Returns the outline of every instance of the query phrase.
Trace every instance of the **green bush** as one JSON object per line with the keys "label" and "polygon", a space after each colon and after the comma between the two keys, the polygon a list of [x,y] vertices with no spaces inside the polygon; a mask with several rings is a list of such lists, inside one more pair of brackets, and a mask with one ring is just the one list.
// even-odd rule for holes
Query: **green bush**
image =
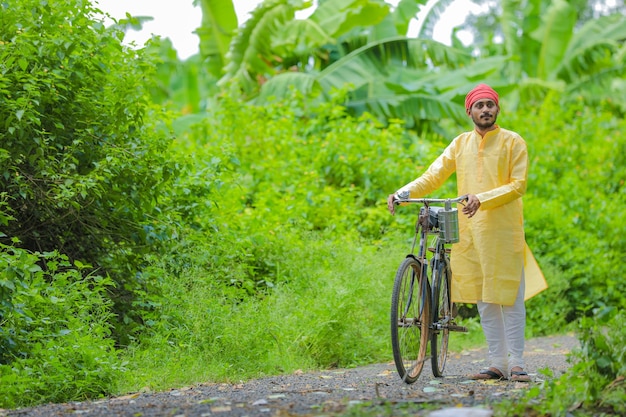
{"label": "green bush", "polygon": [[571,368],[563,375],[559,377],[548,374],[543,386],[533,387],[519,400],[514,403],[508,401],[496,407],[496,416],[519,416],[536,415],[556,417],[579,416],[620,416],[626,414],[626,406],[624,402],[626,395],[626,385],[624,379],[626,372],[626,315],[622,309],[608,308],[595,310],[579,322],[579,337],[581,345],[570,354]]}
{"label": "green bush", "polygon": [[[622,232],[626,219],[623,208],[626,201],[624,190],[624,179],[626,175],[626,140],[621,133],[626,127],[626,122],[602,108],[596,109],[579,106],[564,109],[559,106],[557,97],[548,97],[542,107],[527,112],[519,112],[511,122],[528,142],[531,164],[528,189],[528,195],[525,199],[525,214],[527,238],[531,247],[549,274],[548,281],[553,287],[549,293],[563,297],[560,302],[552,298],[561,308],[554,308],[555,303],[545,303],[544,318],[558,310],[558,321],[564,316],[567,322],[575,322],[579,316],[596,308],[626,305],[626,297],[618,289],[626,271],[626,240]],[[548,115],[559,114],[549,123],[544,123]]]}
{"label": "green bush", "polygon": [[3,135],[0,145],[0,187],[3,191],[2,222],[4,227],[0,242],[7,244],[17,237],[16,246],[35,252],[59,252],[109,273],[118,284],[112,292],[118,320],[115,334],[121,343],[128,343],[127,334],[133,331],[132,323],[140,322],[141,310],[135,311],[128,307],[150,286],[136,275],[143,254],[150,250],[152,241],[166,238],[167,227],[155,221],[159,193],[175,170],[167,163],[166,150],[169,142],[164,124],[168,120],[148,102],[154,64],[144,54],[121,46],[123,33],[114,28],[106,28],[99,12],[90,2],[26,0],[0,3],[0,117]]}
{"label": "green bush", "polygon": [[84,277],[81,272],[86,266],[77,261],[73,264],[66,257],[57,253],[31,253],[23,249],[0,245],[0,293],[3,301],[0,305],[0,381],[3,394],[0,398],[0,407],[12,407],[59,401],[77,400],[101,396],[110,393],[119,377],[121,369],[111,336],[110,314],[111,304],[107,292],[114,287],[110,279],[95,275]]}
{"label": "green bush", "polygon": [[196,245],[193,255],[177,277],[163,272],[168,269],[169,259],[155,260],[148,273],[167,277],[164,282],[171,300],[160,309],[162,319],[154,325],[155,333],[144,334],[140,342],[123,354],[129,369],[122,380],[120,390],[129,391],[146,386],[152,389],[162,389],[178,385],[206,381],[239,381],[251,378],[303,370],[352,366],[391,359],[388,332],[388,311],[393,274],[387,273],[395,268],[398,260],[392,251],[363,246],[355,236],[345,235],[341,241],[311,233],[299,237],[277,234],[284,244],[281,256],[275,270],[284,281],[274,284],[264,296],[236,298],[242,294],[219,282],[204,263],[210,248]]}

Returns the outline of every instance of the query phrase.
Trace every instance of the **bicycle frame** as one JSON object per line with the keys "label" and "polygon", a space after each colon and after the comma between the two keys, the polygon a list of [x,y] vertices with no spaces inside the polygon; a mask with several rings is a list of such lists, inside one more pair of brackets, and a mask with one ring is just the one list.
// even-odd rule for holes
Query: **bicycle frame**
{"label": "bicycle frame", "polygon": [[[407,197],[398,199],[394,202],[396,205],[407,204],[422,204],[425,209],[420,212],[415,228],[415,238],[410,253],[413,254],[415,250],[416,241],[419,234],[419,250],[417,258],[426,263],[427,240],[429,235],[441,232],[438,227],[431,232],[431,227],[429,218],[430,214],[430,204],[443,204],[445,211],[450,211],[453,203],[461,203],[467,199],[467,196],[462,196],[452,199],[430,199],[426,198],[416,199],[412,199]],[[443,249],[445,243],[442,238],[437,238],[434,246],[435,250],[435,256],[438,256]]]}
{"label": "bicycle frame", "polygon": [[[449,331],[468,331],[463,327],[455,325],[452,310],[453,304],[450,297],[451,273],[446,243],[453,243],[458,240],[458,228],[450,233],[457,239],[450,239],[445,228],[448,221],[456,222],[456,209],[451,209],[452,203],[460,203],[467,198],[464,196],[453,199],[415,199],[403,198],[395,200],[394,204],[422,204],[415,227],[415,235],[411,250],[398,270],[394,283],[391,320],[392,332],[392,345],[396,366],[401,377],[408,384],[416,381],[426,360],[431,359],[434,377],[442,377],[447,356],[448,338]],[[429,237],[437,234],[432,246],[429,246]],[[444,205],[445,209],[441,207],[431,208],[430,204]],[[431,346],[430,356],[427,352],[427,345]],[[415,347],[407,342],[414,339]],[[454,213],[454,218],[450,221],[450,213]],[[434,254],[428,259],[428,251]]]}

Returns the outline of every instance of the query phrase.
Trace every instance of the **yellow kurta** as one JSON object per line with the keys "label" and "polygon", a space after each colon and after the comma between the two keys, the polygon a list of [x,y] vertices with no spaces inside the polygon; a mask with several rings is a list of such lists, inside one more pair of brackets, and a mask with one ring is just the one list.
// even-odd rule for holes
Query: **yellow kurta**
{"label": "yellow kurta", "polygon": [[456,171],[458,195],[475,194],[481,203],[480,208],[470,220],[459,211],[460,242],[452,246],[451,265],[453,273],[452,298],[454,302],[473,303],[480,301],[505,305],[514,305],[524,267],[525,283],[525,299],[530,298],[545,289],[547,285],[542,273],[525,241],[523,223],[523,207],[521,198],[526,191],[528,164],[527,148],[523,139],[514,132],[499,127],[482,137],[476,131],[466,132],[455,138],[439,158],[434,161],[423,175],[397,191],[409,191],[411,198],[420,198],[436,190]]}

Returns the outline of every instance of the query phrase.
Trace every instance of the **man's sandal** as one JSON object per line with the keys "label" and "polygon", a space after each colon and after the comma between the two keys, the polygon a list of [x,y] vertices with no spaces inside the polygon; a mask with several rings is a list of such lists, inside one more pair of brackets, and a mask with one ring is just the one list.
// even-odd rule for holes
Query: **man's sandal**
{"label": "man's sandal", "polygon": [[511,371],[511,381],[522,382],[531,382],[531,379],[527,372],[523,371]]}
{"label": "man's sandal", "polygon": [[503,375],[499,369],[491,367],[491,368],[482,370],[477,374],[471,375],[469,379],[476,380],[502,380],[507,379]]}

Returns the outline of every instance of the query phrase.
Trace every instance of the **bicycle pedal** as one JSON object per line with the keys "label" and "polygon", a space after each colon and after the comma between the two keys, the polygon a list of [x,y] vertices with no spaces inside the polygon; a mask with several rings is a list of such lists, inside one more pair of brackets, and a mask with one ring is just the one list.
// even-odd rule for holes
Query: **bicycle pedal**
{"label": "bicycle pedal", "polygon": [[460,326],[455,324],[451,324],[447,326],[447,327],[449,331],[453,331],[466,333],[468,332],[468,328],[463,326]]}
{"label": "bicycle pedal", "polygon": [[[436,251],[437,250],[433,247],[429,247],[428,250],[429,251],[432,253],[435,253]],[[444,250],[446,254],[451,254],[451,248],[445,248]]]}

